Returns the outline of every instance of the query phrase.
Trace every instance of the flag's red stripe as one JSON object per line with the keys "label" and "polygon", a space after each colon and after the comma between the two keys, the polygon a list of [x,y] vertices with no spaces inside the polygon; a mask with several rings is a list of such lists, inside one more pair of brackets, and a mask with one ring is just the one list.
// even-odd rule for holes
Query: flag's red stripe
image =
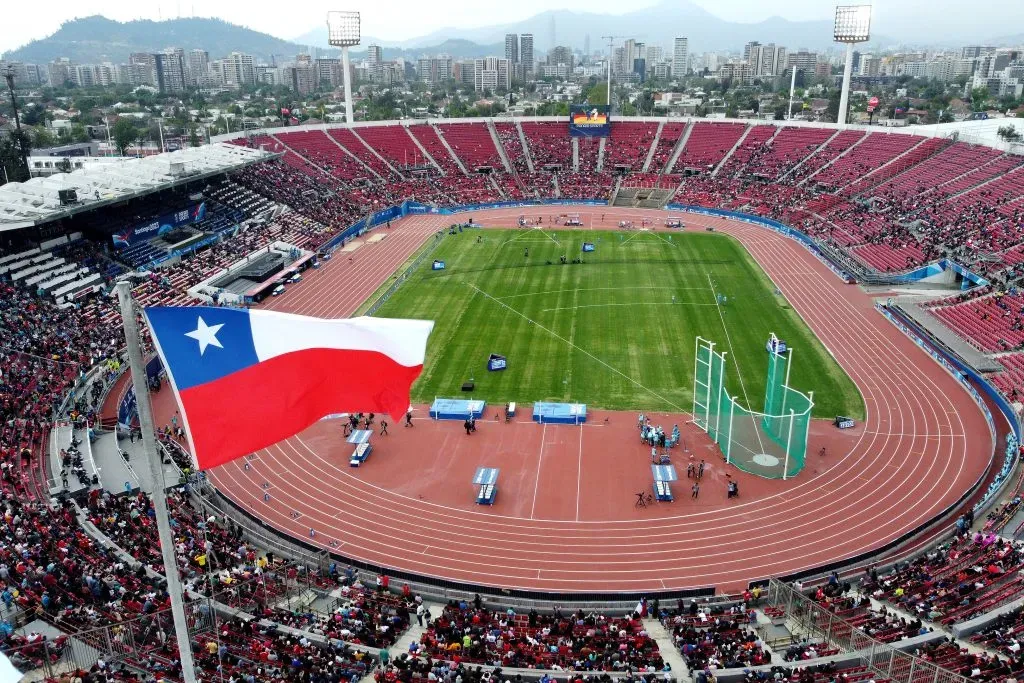
{"label": "flag's red stripe", "polygon": [[327,414],[341,412],[366,412],[387,413],[398,419],[408,409],[410,387],[422,370],[422,366],[402,366],[386,355],[375,351],[336,349],[307,349],[275,357],[208,383],[187,388],[180,394],[193,442],[193,449],[200,469],[208,469],[279,442],[303,430]]}

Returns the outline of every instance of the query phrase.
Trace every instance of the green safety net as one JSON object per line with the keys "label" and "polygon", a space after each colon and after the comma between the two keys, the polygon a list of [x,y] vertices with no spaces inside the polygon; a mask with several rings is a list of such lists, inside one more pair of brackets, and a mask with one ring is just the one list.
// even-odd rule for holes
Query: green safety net
{"label": "green safety net", "polygon": [[764,412],[757,412],[743,406],[731,397],[724,383],[726,371],[724,354],[716,353],[710,343],[698,344],[697,373],[704,373],[695,380],[695,421],[718,444],[729,463],[744,471],[768,478],[788,478],[801,472],[806,459],[808,429],[813,403],[810,397],[786,385],[788,356],[770,353]]}

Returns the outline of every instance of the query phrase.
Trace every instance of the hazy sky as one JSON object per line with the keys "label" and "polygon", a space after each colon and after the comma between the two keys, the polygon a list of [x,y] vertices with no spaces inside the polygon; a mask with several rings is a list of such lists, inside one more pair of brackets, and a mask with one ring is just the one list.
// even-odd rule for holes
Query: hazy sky
{"label": "hazy sky", "polygon": [[[468,28],[522,20],[547,9],[556,8],[603,13],[621,13],[657,4],[658,0],[634,0],[626,4],[619,0],[518,0],[514,2],[473,2],[449,0],[394,0],[346,3],[329,0],[313,0],[294,5],[248,0],[154,0],[140,3],[136,0],[51,0],[41,5],[21,0],[10,0],[0,23],[0,51],[9,50],[54,32],[62,21],[97,14],[118,20],[171,18],[179,15],[214,16],[286,39],[294,38],[320,25],[329,9],[354,9],[362,12],[363,34],[385,40],[405,40],[447,26]],[[829,18],[835,4],[827,0],[788,0],[784,3],[769,3],[762,0],[694,0],[697,4],[725,19],[751,22],[777,15],[794,20]]]}

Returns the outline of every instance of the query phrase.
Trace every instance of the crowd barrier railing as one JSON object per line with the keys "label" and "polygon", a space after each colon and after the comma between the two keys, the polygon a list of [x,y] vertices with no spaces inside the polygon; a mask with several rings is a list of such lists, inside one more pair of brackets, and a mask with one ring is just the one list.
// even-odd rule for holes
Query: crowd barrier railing
{"label": "crowd barrier railing", "polygon": [[767,603],[782,610],[790,625],[790,629],[813,641],[819,639],[840,651],[858,655],[862,665],[870,669],[878,676],[896,683],[968,683],[968,678],[903,651],[896,646],[875,639],[867,633],[804,595],[791,586],[773,578],[767,589]]}

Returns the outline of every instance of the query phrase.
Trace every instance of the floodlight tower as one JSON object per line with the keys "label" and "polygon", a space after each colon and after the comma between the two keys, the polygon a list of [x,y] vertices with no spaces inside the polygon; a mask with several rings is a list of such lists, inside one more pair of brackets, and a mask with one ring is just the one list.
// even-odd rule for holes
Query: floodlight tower
{"label": "floodlight tower", "polygon": [[840,126],[846,126],[850,83],[852,76],[853,45],[869,41],[872,6],[868,5],[836,6],[834,29],[834,42],[846,43],[846,53],[842,87],[837,122]]}
{"label": "floodlight tower", "polygon": [[340,47],[342,52],[344,86],[346,113],[346,125],[351,126],[354,121],[353,114],[349,48],[358,45],[361,39],[360,28],[360,13],[353,11],[329,11],[327,16],[328,32],[328,41],[331,46]]}
{"label": "floodlight tower", "polygon": [[608,35],[610,36],[602,36],[602,39],[608,40],[609,48],[607,71],[607,103],[610,114],[612,101],[611,100],[611,87],[612,65],[613,48],[615,39],[623,37],[621,36]]}

